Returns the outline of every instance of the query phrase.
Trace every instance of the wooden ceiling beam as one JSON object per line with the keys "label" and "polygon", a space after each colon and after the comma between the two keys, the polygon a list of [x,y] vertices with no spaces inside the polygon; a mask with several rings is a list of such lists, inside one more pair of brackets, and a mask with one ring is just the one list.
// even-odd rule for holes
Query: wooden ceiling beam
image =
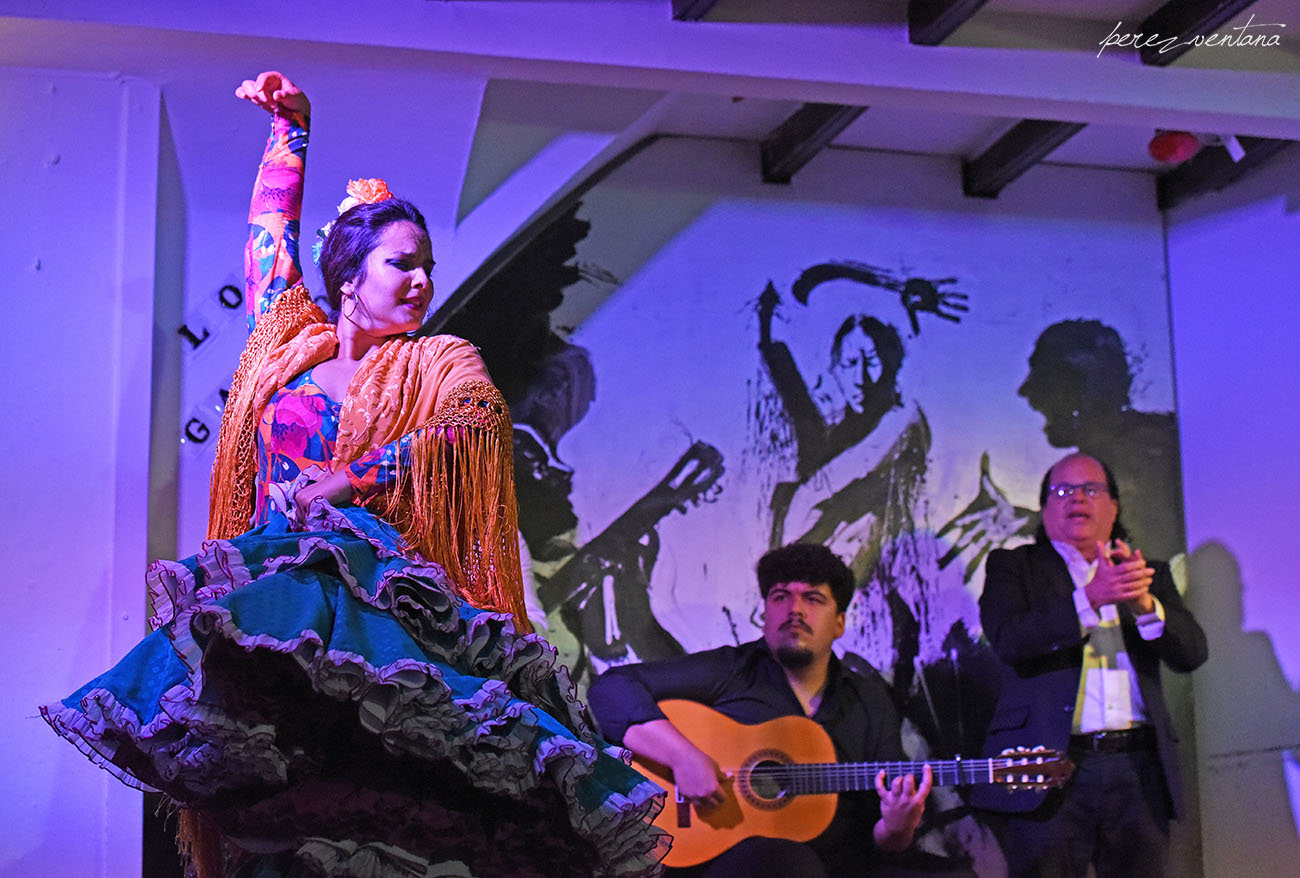
{"label": "wooden ceiling beam", "polygon": [[672,19],[682,21],[698,21],[703,19],[713,8],[719,0],[671,0]]}
{"label": "wooden ceiling beam", "polygon": [[986,4],[988,0],[908,0],[908,40],[915,45],[935,46],[941,43]]}
{"label": "wooden ceiling beam", "polygon": [[1198,195],[1221,190],[1262,166],[1295,141],[1266,138],[1254,138],[1241,136],[1238,141],[1246,152],[1242,159],[1234,162],[1224,146],[1204,147],[1196,156],[1157,178],[1157,204],[1161,210],[1168,210]]}
{"label": "wooden ceiling beam", "polygon": [[962,183],[964,192],[968,197],[995,198],[1003,188],[1045,157],[1084,127],[1084,123],[1026,119],[1019,122],[980,155],[972,160],[964,161],[962,167]]}
{"label": "wooden ceiling beam", "polygon": [[807,103],[779,125],[762,143],[760,151],[763,182],[776,183],[788,183],[796,172],[804,166],[867,109],[866,107],[821,103]]}
{"label": "wooden ceiling beam", "polygon": [[1169,0],[1142,22],[1138,32],[1145,35],[1159,35],[1160,41],[1152,45],[1142,44],[1138,50],[1142,64],[1150,66],[1166,66],[1193,48],[1192,42],[1195,38],[1208,36],[1252,4],[1255,0]]}

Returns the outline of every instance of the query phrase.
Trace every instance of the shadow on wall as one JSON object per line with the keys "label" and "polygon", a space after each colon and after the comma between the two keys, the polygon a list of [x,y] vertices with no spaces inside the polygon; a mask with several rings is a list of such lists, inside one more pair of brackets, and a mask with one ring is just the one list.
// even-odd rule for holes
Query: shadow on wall
{"label": "shadow on wall", "polygon": [[[148,559],[175,558],[179,554],[177,517],[181,412],[182,339],[175,328],[184,324],[184,296],[178,294],[185,289],[188,208],[172,121],[164,98],[160,109],[156,259],[154,311]],[[183,878],[184,871],[176,846],[176,812],[160,794],[145,794],[143,806],[142,873],[151,878]]]}
{"label": "shadow on wall", "polygon": [[1062,449],[1075,449],[1106,462],[1115,474],[1122,499],[1123,519],[1135,542],[1148,557],[1169,560],[1186,549],[1177,417],[1172,413],[1134,410],[1130,394],[1143,358],[1134,354],[1116,329],[1096,319],[1070,319],[1048,326],[1039,336],[1029,360],[1029,374],[1017,392],[1045,418],[1044,433],[1050,445]]}
{"label": "shadow on wall", "polygon": [[1210,639],[1210,659],[1196,674],[1196,727],[1201,756],[1200,789],[1205,870],[1207,876],[1235,874],[1279,875],[1300,873],[1300,830],[1288,786],[1287,763],[1294,765],[1300,752],[1300,697],[1282,672],[1268,635],[1242,629],[1242,581],[1239,563],[1227,547],[1217,542],[1206,542],[1193,551],[1188,562],[1188,600]]}

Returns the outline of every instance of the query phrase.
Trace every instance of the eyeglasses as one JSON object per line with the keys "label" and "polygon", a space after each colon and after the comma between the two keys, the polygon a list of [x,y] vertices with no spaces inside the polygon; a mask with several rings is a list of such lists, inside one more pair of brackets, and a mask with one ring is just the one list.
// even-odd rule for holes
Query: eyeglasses
{"label": "eyeglasses", "polygon": [[1062,499],[1073,497],[1076,493],[1081,492],[1089,499],[1095,498],[1100,495],[1108,494],[1108,489],[1106,483],[1096,482],[1087,482],[1080,484],[1061,483],[1049,486],[1049,494]]}

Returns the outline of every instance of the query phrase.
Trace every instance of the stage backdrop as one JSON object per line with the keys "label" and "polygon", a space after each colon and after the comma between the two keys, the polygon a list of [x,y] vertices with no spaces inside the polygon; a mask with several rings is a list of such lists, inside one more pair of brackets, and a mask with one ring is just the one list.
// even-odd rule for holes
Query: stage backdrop
{"label": "stage backdrop", "polygon": [[[438,327],[476,342],[513,409],[521,529],[536,614],[584,690],[592,675],[614,663],[658,658],[757,638],[762,624],[753,566],[768,548],[800,539],[826,543],[850,562],[859,583],[840,650],[884,675],[905,718],[906,743],[915,756],[974,755],[995,698],[995,659],[980,637],[977,603],[987,550],[1028,540],[1036,524],[1038,480],[1054,459],[1080,447],[1115,465],[1127,508],[1150,513],[1129,520],[1138,545],[1154,558],[1182,551],[1181,500],[1161,222],[1148,175],[1039,166],[990,202],[960,196],[959,161],[847,150],[826,150],[788,185],[761,184],[756,144],[661,137],[531,231],[512,256],[476,275],[470,305]],[[982,875],[1000,871],[996,847],[951,789],[931,796],[929,845],[975,858]],[[189,441],[182,456],[181,551],[191,551],[203,516],[209,441]],[[199,366],[200,347],[187,366],[182,431],[215,421],[221,383]],[[190,302],[185,316],[220,340],[243,334],[219,296]]]}
{"label": "stage backdrop", "polygon": [[[448,328],[475,340],[513,407],[523,534],[547,631],[583,684],[608,664],[659,658],[759,637],[761,605],[752,571],[764,550],[799,539],[825,543],[849,561],[859,582],[840,647],[887,677],[918,749],[939,755],[974,752],[995,696],[990,652],[980,639],[977,603],[988,549],[1027,540],[1035,527],[1039,479],[1054,460],[1078,446],[1116,465],[1126,507],[1148,513],[1130,521],[1137,545],[1165,559],[1182,550],[1181,502],[1161,226],[1147,176],[1039,167],[994,202],[961,199],[955,161],[831,150],[786,186],[761,184],[753,145],[672,138],[657,141],[536,232],[529,247],[498,270]],[[930,812],[954,851],[979,848],[959,799],[937,793]]]}

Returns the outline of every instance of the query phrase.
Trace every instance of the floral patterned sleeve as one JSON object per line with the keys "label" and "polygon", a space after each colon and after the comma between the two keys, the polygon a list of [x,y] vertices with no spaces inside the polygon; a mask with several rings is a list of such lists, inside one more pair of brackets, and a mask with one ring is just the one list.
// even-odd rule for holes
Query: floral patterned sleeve
{"label": "floral patterned sleeve", "polygon": [[363,505],[388,490],[396,481],[399,461],[405,464],[409,461],[410,433],[394,442],[368,452],[349,466],[347,472],[349,482],[354,492],[354,502]]}
{"label": "floral patterned sleeve", "polygon": [[[417,434],[426,431],[434,431],[435,435],[440,435],[440,430],[449,427],[461,431],[482,429],[500,431],[498,435],[502,442],[511,443],[509,428],[504,428],[489,415],[482,418],[483,424],[476,423],[476,409],[483,405],[481,392],[471,397],[467,397],[436,416],[414,433],[407,434],[393,442],[368,452],[348,467],[347,476],[354,492],[353,502],[362,506],[381,496],[397,482],[399,468],[408,468],[410,464],[411,446]],[[492,394],[499,398],[494,389]]]}
{"label": "floral patterned sleeve", "polygon": [[299,257],[299,227],[309,123],[306,117],[296,114],[291,117],[273,115],[272,129],[255,182],[249,214],[249,236],[245,251],[245,279],[248,326],[250,332],[278,294],[298,283],[302,275]]}

